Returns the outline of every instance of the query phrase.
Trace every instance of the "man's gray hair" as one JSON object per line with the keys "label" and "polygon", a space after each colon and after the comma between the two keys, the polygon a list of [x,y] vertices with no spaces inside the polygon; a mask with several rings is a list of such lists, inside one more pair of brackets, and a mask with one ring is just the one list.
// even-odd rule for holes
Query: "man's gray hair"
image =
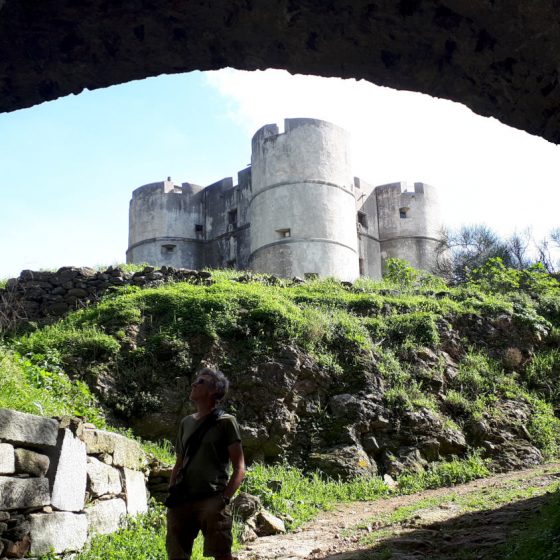
{"label": "man's gray hair", "polygon": [[204,375],[212,378],[213,382],[213,386],[216,392],[216,398],[218,401],[223,399],[227,393],[229,388],[229,380],[225,377],[224,373],[217,369],[205,367],[200,370],[197,375]]}

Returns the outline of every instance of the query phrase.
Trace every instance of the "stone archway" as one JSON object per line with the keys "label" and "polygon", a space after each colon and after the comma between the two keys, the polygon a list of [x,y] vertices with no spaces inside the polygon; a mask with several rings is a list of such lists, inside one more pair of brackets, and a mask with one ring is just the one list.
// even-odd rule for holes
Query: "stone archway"
{"label": "stone archway", "polygon": [[560,144],[560,94],[558,54],[560,50],[560,0],[353,0],[127,0],[119,3],[106,0],[0,0],[0,111],[10,111],[79,92],[161,74],[232,67],[243,69],[285,68],[290,72],[365,79],[380,85],[419,91],[463,103],[479,114],[496,117],[503,122]]}

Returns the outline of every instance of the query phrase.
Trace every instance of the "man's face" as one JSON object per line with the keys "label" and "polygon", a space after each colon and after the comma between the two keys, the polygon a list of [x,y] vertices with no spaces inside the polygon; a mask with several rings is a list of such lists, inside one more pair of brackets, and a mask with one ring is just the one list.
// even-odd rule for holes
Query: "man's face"
{"label": "man's face", "polygon": [[215,394],[215,390],[213,382],[213,379],[209,376],[203,374],[197,377],[195,381],[191,384],[190,400],[196,402],[196,401],[209,399]]}

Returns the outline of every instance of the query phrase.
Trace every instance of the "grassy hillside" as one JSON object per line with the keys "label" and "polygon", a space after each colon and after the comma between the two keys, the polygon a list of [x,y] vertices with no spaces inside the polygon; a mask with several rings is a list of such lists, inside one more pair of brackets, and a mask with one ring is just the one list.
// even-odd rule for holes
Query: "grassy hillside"
{"label": "grassy hillside", "polygon": [[[0,401],[19,409],[47,414],[73,411],[99,423],[104,410],[113,421],[123,423],[166,407],[166,391],[178,378],[188,381],[203,361],[216,364],[235,380],[259,363],[277,359],[279,349],[289,347],[305,353],[342,393],[370,389],[375,375],[383,381],[383,405],[393,411],[411,411],[426,408],[437,413],[444,423],[461,425],[503,412],[499,404],[515,398],[525,402],[531,411],[527,429],[534,444],[549,456],[557,452],[557,423],[552,411],[559,406],[560,336],[560,292],[557,281],[537,270],[511,280],[508,269],[481,271],[469,285],[452,289],[435,277],[420,274],[397,262],[384,283],[363,279],[348,287],[330,279],[299,284],[226,271],[214,271],[210,285],[195,285],[183,282],[150,289],[128,287],[92,307],[72,313],[57,323],[12,340],[2,352],[4,376],[0,390]],[[233,400],[229,403],[234,409],[242,404]],[[39,389],[35,397],[30,387]]]}
{"label": "grassy hillside", "polygon": [[[300,283],[230,271],[213,271],[211,280],[204,284],[183,282],[145,289],[128,287],[49,326],[4,340],[0,353],[0,406],[46,415],[76,414],[101,426],[132,427],[145,436],[173,438],[176,420],[188,410],[188,385],[201,364],[217,365],[229,375],[235,387],[225,407],[235,412],[248,430],[246,440],[251,456],[269,461],[288,460],[308,469],[331,465],[337,449],[360,449],[374,437],[377,448],[367,449],[381,470],[395,468],[407,492],[487,473],[484,456],[503,468],[556,456],[560,445],[560,424],[556,414],[560,408],[560,290],[558,281],[537,268],[512,272],[495,261],[473,274],[469,284],[452,288],[395,260],[385,281],[358,280],[353,286],[326,279]],[[266,498],[266,485],[253,476],[246,486]],[[282,500],[268,506],[282,514]],[[359,467],[362,456],[349,458]],[[326,505],[317,502],[310,512]]]}

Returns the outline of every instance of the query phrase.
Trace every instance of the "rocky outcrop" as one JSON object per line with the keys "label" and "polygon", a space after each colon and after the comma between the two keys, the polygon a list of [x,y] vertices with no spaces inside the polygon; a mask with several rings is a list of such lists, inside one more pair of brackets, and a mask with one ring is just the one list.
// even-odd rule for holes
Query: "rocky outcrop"
{"label": "rocky outcrop", "polygon": [[[445,351],[420,348],[407,357],[407,366],[418,371],[425,369],[437,370],[437,383],[426,386],[424,395],[433,398],[432,404],[404,405],[386,400],[387,389],[374,358],[370,356],[356,371],[349,370],[343,375],[328,372],[303,351],[294,347],[278,348],[275,360],[251,366],[245,370],[231,373],[232,388],[224,405],[226,409],[234,410],[240,423],[247,459],[268,462],[283,460],[307,469],[317,469],[334,478],[376,474],[396,477],[404,471],[420,471],[433,462],[464,456],[471,450],[480,448],[498,470],[532,466],[543,459],[526,427],[531,422],[528,404],[521,399],[513,399],[500,404],[500,413],[482,412],[480,425],[465,424],[454,412],[444,417],[445,404],[436,405],[437,401],[446,402],[443,390],[452,387],[460,365]],[[146,435],[174,439],[176,422],[190,410],[185,403],[185,393],[179,378],[175,390],[166,391],[166,413],[149,413],[143,422],[136,422],[137,429],[147,425]],[[165,493],[169,473],[156,466],[152,483],[153,492]],[[234,350],[214,347],[205,357],[209,364],[226,354],[233,363],[237,360]]]}
{"label": "rocky outcrop", "polygon": [[97,0],[89,1],[87,10],[77,10],[73,0],[51,0],[29,5],[13,0],[3,0],[0,5],[0,111],[14,110],[73,93],[157,75],[229,67],[247,70],[281,68],[296,73],[363,79],[385,86],[418,91],[464,103],[474,111],[541,136],[553,142],[560,142],[560,91],[557,54],[560,49],[558,7],[554,0],[490,2],[423,0],[361,0],[349,2],[251,2],[244,0],[221,2],[174,2],[115,4]]}
{"label": "rocky outcrop", "polygon": [[[100,533],[104,534],[116,530],[123,515],[134,515],[147,510],[147,496],[145,479],[146,457],[137,442],[84,424],[77,418],[50,419],[0,408],[0,530],[0,541],[4,550],[0,555],[9,557],[40,556],[52,550],[56,553],[76,551],[83,547],[89,535]],[[90,442],[97,442],[97,448]]]}

